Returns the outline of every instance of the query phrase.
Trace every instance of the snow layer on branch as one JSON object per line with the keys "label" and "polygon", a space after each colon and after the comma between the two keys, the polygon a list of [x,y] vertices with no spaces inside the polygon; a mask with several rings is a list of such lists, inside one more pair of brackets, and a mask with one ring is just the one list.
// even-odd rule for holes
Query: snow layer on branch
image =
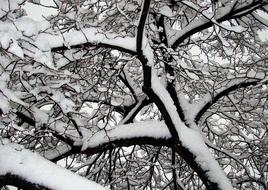
{"label": "snow layer on branch", "polygon": [[22,59],[24,58],[24,54],[30,57],[34,58],[34,60],[43,64],[50,68],[55,69],[55,67],[50,50],[53,48],[63,47],[68,47],[85,44],[85,43],[100,44],[98,43],[106,44],[110,46],[115,46],[119,48],[124,48],[131,51],[135,51],[136,41],[134,37],[120,37],[119,35],[105,32],[97,28],[85,28],[78,31],[71,31],[64,33],[59,32],[61,31],[53,31],[50,27],[49,23],[45,21],[37,22],[27,17],[21,17],[21,18],[14,20],[14,22],[0,22],[0,46],[4,49]]}
{"label": "snow layer on branch", "polygon": [[[190,31],[194,30],[194,29],[199,27],[214,20],[215,21],[222,18],[232,11],[233,11],[233,6],[236,1],[227,3],[225,7],[220,7],[215,14],[215,15],[212,20],[212,18],[210,18],[210,15],[206,15],[203,11],[202,15],[197,17],[190,22],[187,26],[182,29],[178,31],[174,32],[176,31],[175,30],[169,29],[169,31],[173,31],[171,32],[176,34],[172,35],[174,34],[168,34],[168,43],[170,47],[178,40],[183,36]],[[196,10],[198,10],[198,8],[195,4],[188,1],[183,1],[183,3],[190,7],[191,7]]]}
{"label": "snow layer on branch", "polygon": [[63,93],[59,92],[60,91],[55,91],[52,97],[51,98],[62,108],[60,109],[64,112],[63,113],[73,112],[72,111],[75,106],[75,103],[69,99],[66,98]]}
{"label": "snow layer on branch", "polygon": [[11,91],[10,88],[9,90],[7,84],[10,79],[10,78],[9,74],[4,72],[0,76],[0,96],[2,96],[0,108],[3,109],[3,112],[6,113],[8,112],[10,108],[9,106],[9,102],[6,101],[11,101],[15,102],[24,106],[28,106],[28,104],[24,102],[20,99],[20,96],[21,94],[15,91]]}
{"label": "snow layer on branch", "polygon": [[[23,52],[21,48],[18,44],[17,42],[11,34],[7,32],[2,32],[0,29],[0,48],[2,48],[15,55],[22,59],[24,58]],[[0,26],[1,28],[1,24]]]}
{"label": "snow layer on branch", "polygon": [[254,17],[256,19],[260,22],[264,24],[266,26],[268,26],[268,24],[267,13],[265,13],[258,11],[260,12],[253,12],[252,14]]}
{"label": "snow layer on branch", "polygon": [[212,101],[212,98],[210,93],[205,94],[201,99],[192,103],[189,102],[186,98],[184,93],[179,93],[177,96],[181,105],[183,111],[187,121],[189,124],[193,124],[195,123],[195,119],[197,115],[205,105],[211,101]]}
{"label": "snow layer on branch", "polygon": [[169,6],[165,5],[164,6],[160,8],[160,14],[164,15],[168,17],[172,17],[173,15],[173,13]]}
{"label": "snow layer on branch", "polygon": [[14,144],[8,144],[4,145],[0,145],[0,176],[8,174],[19,176],[29,182],[47,187],[51,189],[58,190],[72,190],[76,189],[83,190],[105,190],[105,188],[95,183],[77,175],[51,162],[46,160],[37,154],[31,152],[31,151],[24,149],[18,145]]}
{"label": "snow layer on branch", "polygon": [[177,111],[177,109],[175,105],[168,92],[162,84],[160,80],[157,76],[156,72],[152,67],[152,74],[151,79],[152,83],[151,85],[153,90],[156,94],[166,106],[166,108],[171,117],[176,128],[179,133],[180,127],[184,125],[178,116]]}
{"label": "snow layer on branch", "polygon": [[[33,44],[37,46],[39,49],[39,43],[34,42],[39,33],[49,28],[49,23],[45,21],[39,22],[37,22],[27,17],[21,17],[17,19],[16,19],[12,22],[9,21],[3,22],[0,21],[0,46],[8,52],[22,59],[24,58],[24,54],[26,54],[31,57],[34,57],[36,53],[40,52],[41,51],[34,46],[30,46],[29,44]],[[42,57],[44,60],[44,56],[40,56],[40,55],[36,58]],[[48,50],[44,48],[40,50]],[[29,51],[25,51],[26,48]],[[30,43],[25,43],[28,42]],[[38,61],[40,60],[35,60]]]}
{"label": "snow layer on branch", "polygon": [[89,147],[95,147],[109,142],[115,140],[125,139],[139,137],[151,137],[157,139],[167,139],[171,137],[170,133],[167,128],[164,122],[156,121],[152,120],[150,121],[145,121],[141,122],[122,125],[117,126],[113,129],[106,131],[103,130],[96,133],[92,136],[85,137],[83,141],[84,141],[82,149],[84,150]]}
{"label": "snow layer on branch", "polygon": [[221,168],[218,163],[215,159],[210,152],[203,139],[200,133],[194,129],[188,128],[185,126],[183,126],[179,134],[180,140],[181,140],[183,145],[187,147],[196,157],[195,159],[199,164],[203,170],[205,170],[210,180],[218,184],[221,190],[232,190],[233,188],[230,182]]}
{"label": "snow layer on branch", "polygon": [[[131,51],[135,51],[135,38],[127,37],[121,37],[116,34],[108,33],[100,30],[96,28],[85,28],[78,31],[70,31],[62,34],[60,31],[56,31],[49,33],[43,33],[39,34],[36,40],[36,45],[44,51],[49,51],[54,48],[65,47],[69,47],[89,43],[94,44],[92,45],[105,44],[110,46],[114,46],[119,48],[123,48]],[[54,67],[59,68],[57,67],[61,67],[65,64],[63,62],[59,65],[53,65],[49,58],[52,56],[48,55],[41,54],[41,56],[38,54],[37,58],[39,58],[40,62],[47,65],[49,67],[55,69]]]}
{"label": "snow layer on branch", "polygon": [[[205,143],[200,133],[197,129],[198,127],[193,123],[188,123],[192,126],[189,129],[181,120],[178,114],[177,108],[175,107],[174,102],[169,94],[160,81],[156,74],[155,70],[152,67],[152,79],[151,77],[152,85],[152,89],[161,100],[164,104],[178,133],[179,138],[184,146],[188,148],[193,154],[196,158],[195,159],[196,161],[207,174],[211,180],[219,185],[220,189],[225,190],[229,190],[233,189],[230,182],[219,165],[210,152]],[[183,106],[187,105],[185,102],[181,105]],[[188,112],[190,111],[184,108],[183,110]],[[191,117],[186,119],[192,119]]]}
{"label": "snow layer on branch", "polygon": [[148,63],[146,63],[150,66],[153,66],[154,62],[154,52],[150,44],[149,40],[146,36],[146,35],[143,36],[142,47],[143,53],[146,58],[148,61]]}
{"label": "snow layer on branch", "polygon": [[64,46],[68,47],[77,45],[87,43],[97,44],[102,43],[120,47],[125,48],[129,50],[135,51],[135,38],[127,37],[121,37],[115,34],[107,33],[101,31],[96,28],[85,28],[78,31],[72,31],[62,34],[59,33],[54,35],[52,34],[40,34],[39,39],[40,40],[45,41],[49,44],[50,48],[54,48]]}
{"label": "snow layer on branch", "polygon": [[12,22],[8,21],[4,22],[0,21],[0,31],[3,32],[7,32],[11,35],[16,39],[22,38],[23,36],[26,37],[32,37],[36,36],[41,32],[48,29],[50,26],[49,22],[45,21],[42,21],[38,22],[26,16],[13,20],[15,21]]}

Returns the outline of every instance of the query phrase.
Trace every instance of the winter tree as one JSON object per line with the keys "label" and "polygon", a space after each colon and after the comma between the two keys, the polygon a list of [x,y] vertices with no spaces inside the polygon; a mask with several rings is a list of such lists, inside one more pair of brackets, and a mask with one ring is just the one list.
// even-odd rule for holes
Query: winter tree
{"label": "winter tree", "polygon": [[[268,114],[267,105],[268,85],[268,61],[267,40],[263,34],[268,28],[268,0],[262,0],[161,0],[55,0],[43,5],[42,1],[10,0],[0,0],[0,171],[0,189],[9,189],[14,186],[20,189],[52,189],[56,190],[79,189],[121,189],[226,190],[268,190]],[[57,10],[57,14],[38,21],[28,17],[24,7],[26,3]]]}

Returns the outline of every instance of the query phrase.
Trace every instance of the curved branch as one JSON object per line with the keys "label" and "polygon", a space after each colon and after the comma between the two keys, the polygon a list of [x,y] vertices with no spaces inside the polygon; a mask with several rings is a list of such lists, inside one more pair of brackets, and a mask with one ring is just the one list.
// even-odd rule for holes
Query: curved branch
{"label": "curved branch", "polygon": [[[168,147],[173,148],[178,155],[183,158],[192,169],[196,172],[207,188],[207,190],[214,190],[219,189],[218,184],[212,181],[208,175],[206,170],[205,170],[199,165],[195,159],[195,156],[186,148],[181,144],[179,144],[175,143],[173,138],[159,137],[158,138],[145,136],[147,137],[139,137],[129,138],[119,139],[112,141],[104,143],[96,147],[89,147],[81,152],[84,153],[88,155],[91,155],[108,150],[111,148],[122,147],[122,146],[143,145],[164,146]],[[168,130],[166,129],[168,128],[164,127],[162,128]],[[178,144],[174,147],[174,144]]]}
{"label": "curved branch", "polygon": [[[236,18],[240,18],[245,15],[256,10],[257,9],[267,4],[262,1],[252,1],[252,2],[248,4],[246,3],[242,5],[235,8],[236,4],[234,1],[233,4],[220,8],[219,7],[219,12],[223,14],[216,15],[214,19],[218,22],[224,22],[224,21]],[[195,23],[194,21],[187,26],[178,33],[178,37],[171,42],[170,45],[173,49],[175,49],[186,39],[194,34],[210,27],[215,23],[210,19],[204,18],[204,16],[202,16],[203,20],[199,18]],[[229,9],[228,11],[226,10]]]}
{"label": "curved branch", "polygon": [[259,81],[261,80],[256,80],[252,81],[247,81],[232,85],[225,89],[221,91],[215,96],[204,104],[200,110],[196,115],[195,118],[195,122],[198,123],[205,112],[215,103],[221,98],[224,96],[228,95],[231,92],[240,88],[245,88],[249,86],[254,85],[252,86],[259,84]]}
{"label": "curved branch", "polygon": [[[157,146],[167,146],[173,148],[175,143],[175,150],[189,165],[198,175],[205,185],[209,190],[213,190],[220,189],[217,183],[211,180],[207,170],[202,167],[196,159],[196,156],[186,147],[184,143],[179,143],[172,138],[169,131],[164,122],[154,121],[148,121],[144,122],[137,123],[118,126],[112,130],[104,132],[105,131],[100,131],[87,139],[83,147],[77,146],[75,150],[88,155],[92,155],[112,148],[124,146],[138,145],[147,144]],[[10,159],[4,158],[10,156],[6,153],[12,152],[11,153],[12,158],[17,158],[13,162],[11,170],[10,168],[6,171],[11,171],[11,175],[19,175],[15,172],[19,172],[19,174],[23,174],[28,175],[23,165],[25,163],[27,167],[28,162],[35,163],[33,167],[46,165],[45,160],[41,163],[36,159],[37,155],[23,149],[21,150],[17,150],[12,147],[8,147],[5,152],[5,145],[0,148],[0,162],[4,164],[0,165],[0,173],[6,169],[1,167],[6,166],[5,161]],[[24,157],[31,154],[32,158],[26,159],[27,162],[24,162],[24,160],[20,159],[20,154]],[[30,181],[36,184],[42,185],[43,183],[36,182],[35,180],[28,179],[25,181]],[[2,182],[2,184],[7,185],[7,182]],[[53,171],[58,168],[51,168]],[[14,164],[16,167],[12,170]],[[42,178],[38,178],[38,180],[42,180]],[[49,182],[49,184],[53,184],[53,182]],[[3,175],[7,175],[7,172],[6,173]],[[70,152],[66,153],[69,154]]]}
{"label": "curved branch", "polygon": [[89,156],[98,153],[103,152],[110,149],[111,148],[123,147],[127,147],[135,145],[146,145],[161,146],[172,147],[173,145],[173,141],[171,137],[169,138],[158,137],[158,138],[146,136],[147,137],[135,137],[118,139],[107,142],[106,142],[95,147],[89,147],[81,152]]}
{"label": "curved branch", "polygon": [[100,29],[94,28],[85,28],[78,31],[73,31],[61,34],[41,34],[38,36],[38,40],[46,41],[52,51],[61,51],[73,48],[84,48],[90,46],[96,46],[115,49],[124,52],[134,55],[136,54],[135,51],[135,38],[129,37],[122,37],[117,34],[105,32]]}
{"label": "curved branch", "polygon": [[153,102],[151,100],[146,98],[145,96],[144,99],[140,100],[132,107],[128,110],[127,109],[125,116],[124,114],[124,119],[119,123],[126,124],[133,122],[133,120],[137,115],[143,108]]}
{"label": "curved branch", "polygon": [[95,46],[100,47],[109,48],[123,52],[128,53],[132,55],[136,55],[136,52],[130,49],[125,48],[123,47],[110,44],[104,43],[99,43],[95,44],[90,42],[85,42],[87,43],[82,43],[77,45],[73,45],[69,47],[65,46],[64,44],[61,46],[54,47],[50,50],[54,52],[59,51],[63,51],[71,49],[81,48],[85,48]]}

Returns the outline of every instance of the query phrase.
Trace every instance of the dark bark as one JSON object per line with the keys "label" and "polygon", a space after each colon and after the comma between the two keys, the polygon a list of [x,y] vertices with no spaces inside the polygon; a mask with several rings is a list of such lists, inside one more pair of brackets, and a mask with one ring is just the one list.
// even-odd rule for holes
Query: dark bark
{"label": "dark bark", "polygon": [[88,47],[92,47],[96,46],[98,47],[109,48],[121,51],[122,52],[128,53],[132,55],[134,55],[137,53],[133,51],[122,47],[108,44],[102,43],[95,44],[88,42],[85,43],[77,45],[72,45],[74,46],[67,47],[63,45],[58,47],[55,47],[51,49],[52,52],[65,51],[69,49],[76,49],[80,48],[84,49]]}
{"label": "dark bark", "polygon": [[19,176],[12,174],[8,173],[8,174],[0,176],[0,188],[4,186],[9,185],[17,187],[20,189],[29,190],[52,190],[51,188],[47,187],[44,185],[33,183]]}

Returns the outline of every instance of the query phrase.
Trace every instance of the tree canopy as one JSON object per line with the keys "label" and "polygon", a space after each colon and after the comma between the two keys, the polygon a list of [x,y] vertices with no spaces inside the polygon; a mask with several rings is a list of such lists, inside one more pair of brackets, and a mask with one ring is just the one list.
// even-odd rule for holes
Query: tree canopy
{"label": "tree canopy", "polygon": [[[267,39],[263,34],[267,34],[268,20],[268,0],[262,0],[124,0],[54,0],[48,3],[36,0],[0,0],[0,189],[9,189],[11,185],[21,189],[53,189],[57,190],[78,189],[104,189],[100,186],[117,190],[123,189],[222,190],[266,190],[268,186],[268,106],[267,102],[268,92],[268,62]],[[57,14],[45,17],[41,22],[27,16],[26,4],[33,4],[41,9],[43,7],[55,10]]]}

